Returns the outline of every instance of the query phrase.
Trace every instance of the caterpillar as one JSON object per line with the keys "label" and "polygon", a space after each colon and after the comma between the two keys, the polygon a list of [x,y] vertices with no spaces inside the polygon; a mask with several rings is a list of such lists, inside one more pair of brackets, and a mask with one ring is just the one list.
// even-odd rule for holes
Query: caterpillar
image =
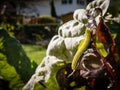
{"label": "caterpillar", "polygon": [[[71,67],[73,71],[77,69],[76,68],[78,61],[80,57],[86,49],[88,46],[91,39],[91,37],[90,28],[86,28],[85,35],[85,40],[84,38],[83,42],[81,46],[77,46],[79,47],[74,57],[73,58],[72,62]],[[79,45],[80,45],[80,44],[79,43]]]}

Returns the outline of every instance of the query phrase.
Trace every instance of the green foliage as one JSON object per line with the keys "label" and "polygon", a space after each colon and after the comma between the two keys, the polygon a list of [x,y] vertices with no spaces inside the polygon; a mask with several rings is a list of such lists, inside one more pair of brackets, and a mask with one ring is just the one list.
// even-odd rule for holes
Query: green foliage
{"label": "green foliage", "polygon": [[48,23],[46,24],[52,23],[56,23],[56,18],[52,17],[48,15],[42,15],[44,16],[40,16],[38,19],[39,21],[37,22],[41,22],[38,24],[45,24]]}
{"label": "green foliage", "polygon": [[[42,86],[39,86],[39,88],[38,88],[38,84],[35,86],[34,90],[59,90],[59,87],[55,77],[55,75],[51,76],[51,78],[48,81],[47,83],[44,83],[44,85],[46,86],[46,88]],[[40,85],[40,84],[39,85]]]}
{"label": "green foliage", "polygon": [[11,36],[15,36],[14,35],[15,26],[9,23],[6,23],[2,22],[1,24],[0,22],[0,27],[3,27],[6,31],[7,29],[7,31]]}
{"label": "green foliage", "polygon": [[[20,32],[22,29],[24,31],[25,37],[26,39],[32,42],[39,41],[46,39],[49,39],[53,37],[53,35],[55,35],[57,31],[56,28],[57,30],[58,24],[56,23],[54,24],[37,24],[23,25],[20,26],[17,32]],[[16,36],[17,38],[17,33]],[[46,27],[48,28],[45,28]]]}
{"label": "green foliage", "polygon": [[10,15],[0,15],[0,27],[4,28],[9,34],[10,36],[14,36],[16,34],[14,33],[16,28],[17,16],[12,15],[14,16]]}
{"label": "green foliage", "polygon": [[1,57],[1,54],[0,56],[2,60],[0,62],[0,74],[3,78],[4,79],[8,81],[9,81],[9,87],[14,90],[21,90],[24,84],[20,77],[17,73],[14,67],[10,65],[6,62],[6,58],[4,57],[5,58]]}
{"label": "green foliage", "polygon": [[110,6],[108,10],[109,13],[113,15],[111,16],[114,17],[118,16],[120,7],[120,0],[111,0]]}
{"label": "green foliage", "polygon": [[2,78],[4,79],[8,81],[9,81],[9,87],[13,90],[21,90],[22,86],[23,88],[24,83],[25,83],[29,80],[31,76],[34,72],[34,70],[31,66],[31,63],[29,59],[26,55],[26,54],[22,48],[20,43],[13,37],[9,36],[9,35],[6,30],[5,30],[1,28],[0,29],[0,76],[4,77]]}
{"label": "green foliage", "polygon": [[100,53],[102,54],[102,56],[106,57],[108,54],[104,47],[102,43],[98,41],[98,40],[97,38],[96,44]]}
{"label": "green foliage", "polygon": [[33,45],[23,44],[22,46],[26,53],[29,58],[30,58],[31,62],[35,61],[37,64],[40,64],[41,60],[43,59],[46,54],[46,49],[43,47],[39,45]]}

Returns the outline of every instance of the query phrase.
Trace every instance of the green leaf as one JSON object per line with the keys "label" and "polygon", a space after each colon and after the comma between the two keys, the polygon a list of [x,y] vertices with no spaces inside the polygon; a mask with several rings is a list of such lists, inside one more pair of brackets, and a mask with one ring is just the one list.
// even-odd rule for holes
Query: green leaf
{"label": "green leaf", "polygon": [[103,45],[103,44],[97,41],[96,44],[100,53],[101,55],[102,53],[102,56],[106,57],[108,54]]}
{"label": "green leaf", "polygon": [[4,77],[2,78],[4,79],[8,81],[9,81],[9,85],[12,90],[21,90],[22,86],[23,88],[24,83],[25,83],[29,80],[31,76],[34,72],[33,68],[31,68],[31,63],[29,59],[26,55],[26,54],[22,48],[21,44],[13,37],[9,36],[9,35],[6,31],[6,30],[0,28],[0,76]]}

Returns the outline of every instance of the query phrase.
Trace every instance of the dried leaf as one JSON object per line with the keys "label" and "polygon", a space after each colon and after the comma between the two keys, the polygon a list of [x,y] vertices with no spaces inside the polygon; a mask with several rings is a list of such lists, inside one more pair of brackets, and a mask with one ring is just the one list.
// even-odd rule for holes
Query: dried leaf
{"label": "dried leaf", "polygon": [[109,53],[112,51],[113,53],[113,50],[116,48],[112,46],[116,45],[115,44],[114,39],[110,31],[110,30],[105,23],[103,19],[104,18],[101,18],[97,28],[97,33],[98,39],[103,45],[106,51]]}

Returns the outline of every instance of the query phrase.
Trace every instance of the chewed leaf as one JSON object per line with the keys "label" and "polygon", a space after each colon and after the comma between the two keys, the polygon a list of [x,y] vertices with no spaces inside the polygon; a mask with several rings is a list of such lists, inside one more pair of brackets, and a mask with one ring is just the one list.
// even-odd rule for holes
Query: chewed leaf
{"label": "chewed leaf", "polygon": [[92,9],[90,8],[100,7],[103,11],[103,17],[106,12],[109,6],[110,0],[95,0],[89,4],[88,5],[86,8],[88,10]]}
{"label": "chewed leaf", "polygon": [[[110,0],[95,0],[93,1],[87,5],[86,10],[89,11],[95,8],[101,8],[102,10],[102,16],[104,16],[107,11],[107,10],[109,6]],[[97,11],[95,14],[95,17],[94,17],[96,21],[96,24],[100,23],[99,22],[100,15]]]}
{"label": "chewed leaf", "polygon": [[102,0],[104,1],[100,6],[100,7],[103,11],[103,17],[106,12],[109,6],[110,0]]}

